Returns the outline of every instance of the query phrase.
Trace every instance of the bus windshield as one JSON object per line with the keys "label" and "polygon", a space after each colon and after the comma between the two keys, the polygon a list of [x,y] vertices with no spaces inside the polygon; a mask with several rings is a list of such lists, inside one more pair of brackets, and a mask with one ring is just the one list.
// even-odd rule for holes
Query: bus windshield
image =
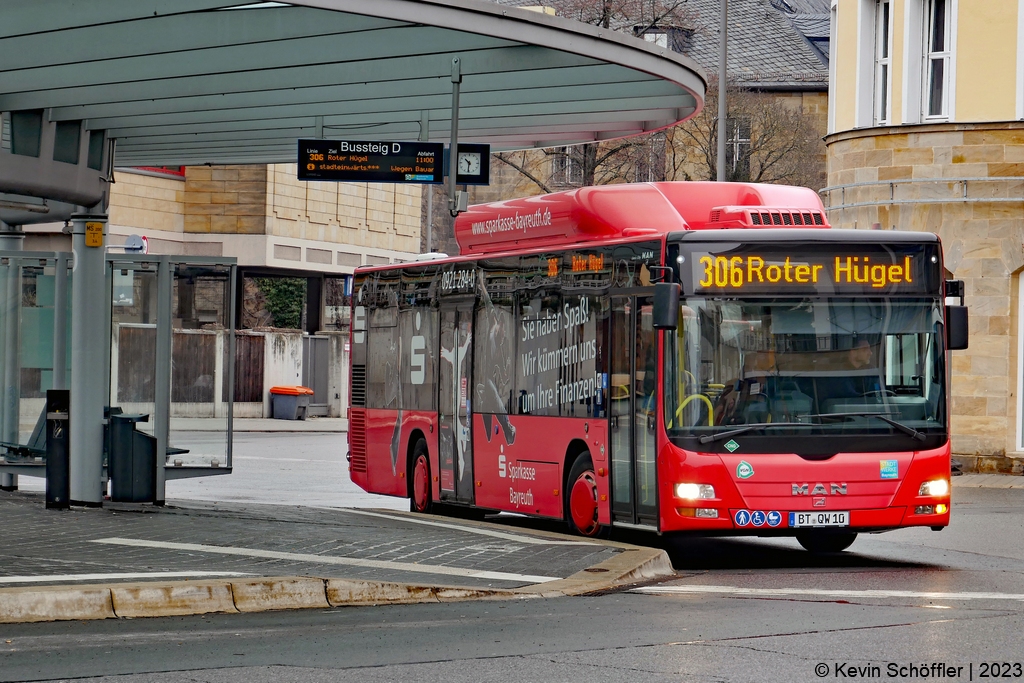
{"label": "bus windshield", "polygon": [[[698,437],[703,445],[742,428],[743,439],[759,436],[906,435],[919,438],[945,433],[945,373],[940,302],[932,298],[788,297],[750,299],[690,297],[682,302],[678,329],[665,335],[665,421],[670,437]],[[915,442],[900,441],[905,451]]]}

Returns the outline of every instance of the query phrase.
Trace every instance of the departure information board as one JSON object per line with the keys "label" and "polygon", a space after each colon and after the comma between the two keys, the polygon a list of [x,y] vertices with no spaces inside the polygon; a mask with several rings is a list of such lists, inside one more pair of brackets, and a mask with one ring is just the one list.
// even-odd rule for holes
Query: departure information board
{"label": "departure information board", "polygon": [[299,139],[298,144],[298,180],[322,181],[409,183],[427,184],[443,182],[443,143],[418,142],[370,141],[365,140],[339,141],[315,139],[307,140]]}

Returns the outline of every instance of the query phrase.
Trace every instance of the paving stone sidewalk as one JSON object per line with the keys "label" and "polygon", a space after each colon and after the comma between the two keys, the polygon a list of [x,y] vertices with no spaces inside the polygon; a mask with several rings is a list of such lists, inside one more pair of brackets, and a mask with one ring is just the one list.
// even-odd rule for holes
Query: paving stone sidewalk
{"label": "paving stone sidewalk", "polygon": [[[582,543],[572,537],[536,534],[514,529],[491,531],[448,517],[409,518],[388,510],[372,516],[362,511],[269,505],[170,503],[166,507],[106,505],[102,508],[74,508],[66,511],[46,510],[41,492],[0,492],[0,517],[5,523],[0,543],[0,586],[74,583],[57,578],[35,581],[29,578],[89,574],[180,572],[234,572],[256,576],[311,576],[489,588],[515,588],[536,582],[526,579],[469,575],[484,572],[564,578],[617,555],[619,548]],[[340,558],[457,569],[451,575],[375,566],[349,566],[332,562]],[[225,547],[239,554],[221,554],[193,548],[180,548],[180,544]],[[173,546],[119,545],[96,542],[105,539],[126,539],[130,542]]]}

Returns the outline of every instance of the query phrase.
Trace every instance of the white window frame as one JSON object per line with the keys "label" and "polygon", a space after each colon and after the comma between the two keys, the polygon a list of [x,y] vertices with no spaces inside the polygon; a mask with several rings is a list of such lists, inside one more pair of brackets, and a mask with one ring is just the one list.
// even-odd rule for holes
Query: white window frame
{"label": "white window frame", "polygon": [[[735,177],[741,158],[741,152],[745,152],[746,164],[746,177],[750,177],[750,153],[752,142],[752,122],[746,118],[727,117],[727,123],[732,129],[728,131],[726,143],[727,153],[731,153],[731,160],[727,157],[727,175]],[[746,131],[746,136],[742,135]]]}
{"label": "white window frame", "polygon": [[892,81],[893,11],[895,3],[890,0],[878,0],[875,8],[874,73],[873,119],[874,125],[888,125],[891,121],[892,99]]}
{"label": "white window frame", "polygon": [[922,111],[922,91],[924,15],[927,0],[903,0],[903,24],[904,28],[902,61],[903,65],[902,73],[903,93],[901,100],[901,123],[920,123]]}
{"label": "white window frame", "polygon": [[[922,79],[921,84],[922,96],[921,103],[923,121],[943,121],[951,119],[954,99],[953,86],[955,80],[953,50],[955,43],[955,18],[956,4],[955,0],[943,0],[945,11],[943,32],[944,40],[943,50],[932,50],[932,42],[934,19],[934,10],[937,0],[927,0],[924,4]],[[932,66],[935,61],[943,63],[942,90],[940,108],[940,113],[931,114],[932,74]]]}
{"label": "white window frame", "polygon": [[874,125],[874,78],[875,12],[878,0],[860,0],[857,6],[857,44],[854,123],[854,128],[866,128]]}
{"label": "white window frame", "polygon": [[667,31],[655,28],[647,31],[642,36],[646,42],[652,43],[662,48],[668,48],[668,35]]}

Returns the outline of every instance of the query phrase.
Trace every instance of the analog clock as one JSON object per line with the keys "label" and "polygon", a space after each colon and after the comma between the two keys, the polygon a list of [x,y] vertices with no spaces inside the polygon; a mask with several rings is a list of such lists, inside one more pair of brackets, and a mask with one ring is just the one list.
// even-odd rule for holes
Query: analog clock
{"label": "analog clock", "polygon": [[457,166],[457,170],[459,174],[474,176],[480,175],[481,169],[481,154],[478,152],[459,152]]}

